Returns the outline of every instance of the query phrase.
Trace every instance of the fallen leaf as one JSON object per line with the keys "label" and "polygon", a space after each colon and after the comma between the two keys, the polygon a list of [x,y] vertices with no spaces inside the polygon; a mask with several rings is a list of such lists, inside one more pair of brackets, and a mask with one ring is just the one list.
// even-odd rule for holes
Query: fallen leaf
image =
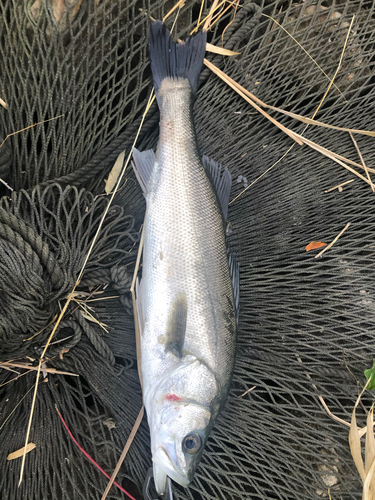
{"label": "fallen leaf", "polygon": [[67,348],[63,348],[59,354],[59,357],[62,361],[63,359],[63,355],[68,352],[69,352],[69,349]]}
{"label": "fallen leaf", "polygon": [[311,250],[317,249],[323,247],[327,245],[327,243],[321,242],[312,241],[312,242],[305,247],[305,248],[307,252]]}
{"label": "fallen leaf", "polygon": [[[25,447],[22,447],[22,448],[16,451],[9,454],[7,458],[7,460],[12,460],[23,456]],[[26,448],[26,453],[28,453],[35,448],[36,448],[36,445],[33,443],[28,443],[27,447]]]}
{"label": "fallen leaf", "polygon": [[116,182],[121,171],[123,166],[125,155],[125,150],[119,154],[106,182],[105,190],[108,195],[112,190],[116,184]]}
{"label": "fallen leaf", "polygon": [[356,417],[355,413],[357,405],[359,401],[359,397],[353,410],[349,434],[349,444],[352,456],[355,464],[363,482],[365,482],[366,478],[365,468],[364,465],[361,453],[361,444],[356,421]]}
{"label": "fallen leaf", "polygon": [[368,384],[367,389],[370,390],[374,390],[375,388],[375,358],[373,361],[373,367],[364,371],[367,381],[368,380],[372,377],[371,381]]}
{"label": "fallen leaf", "polygon": [[373,405],[368,413],[367,420],[367,429],[365,445],[365,470],[367,476],[375,458],[375,440],[373,426],[373,417],[374,407]]}
{"label": "fallen leaf", "polygon": [[225,48],[218,47],[207,42],[206,45],[206,49],[209,53],[210,52],[222,55],[231,56],[240,55],[240,53],[239,52],[235,52],[228,49],[223,49]]}

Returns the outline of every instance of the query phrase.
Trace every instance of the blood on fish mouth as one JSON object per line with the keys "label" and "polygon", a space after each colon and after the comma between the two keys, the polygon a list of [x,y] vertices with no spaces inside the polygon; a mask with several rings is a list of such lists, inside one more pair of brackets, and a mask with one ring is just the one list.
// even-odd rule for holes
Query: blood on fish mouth
{"label": "blood on fish mouth", "polygon": [[182,399],[182,398],[174,394],[167,394],[166,397],[167,400],[170,401],[181,401]]}

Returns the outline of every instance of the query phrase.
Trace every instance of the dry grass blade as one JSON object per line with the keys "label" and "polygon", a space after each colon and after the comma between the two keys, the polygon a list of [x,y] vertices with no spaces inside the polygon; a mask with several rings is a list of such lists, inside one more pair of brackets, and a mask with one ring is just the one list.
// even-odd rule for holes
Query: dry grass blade
{"label": "dry grass blade", "polygon": [[144,413],[144,406],[142,406],[128,439],[112,475],[104,493],[101,500],[105,500],[111,488],[119,470],[133,441],[143,417]]}
{"label": "dry grass blade", "polygon": [[[0,363],[0,368],[5,368],[8,366],[19,368],[23,368],[28,370],[31,371],[37,371],[39,367],[35,367],[28,364],[3,362],[5,363]],[[45,368],[46,373],[57,374],[66,375],[78,377],[79,375],[69,372],[61,371],[54,368]]]}
{"label": "dry grass blade", "polygon": [[360,401],[362,395],[366,389],[373,377],[370,377],[362,391],[358,397],[353,409],[350,427],[349,436],[349,444],[352,456],[355,464],[363,482],[364,483],[366,479],[365,469],[362,457],[361,450],[360,435],[357,427],[356,418],[356,409]]}
{"label": "dry grass blade", "polygon": [[243,397],[252,391],[257,387],[255,386],[252,387],[247,390],[242,394],[238,397],[241,398]]}
{"label": "dry grass blade", "polygon": [[[232,84],[244,94],[248,96],[252,100],[262,107],[273,110],[290,117],[296,119],[309,125],[319,126],[324,128],[328,128],[345,132],[357,133],[362,135],[366,135],[371,137],[375,137],[375,131],[370,131],[358,129],[352,129],[345,127],[340,127],[332,125],[297,114],[292,112],[286,111],[280,108],[269,105],[264,102],[257,97],[252,93],[239,84],[235,81],[231,79]],[[320,108],[323,101],[322,99],[318,107],[315,111],[313,116],[315,116]],[[326,97],[327,93],[326,91],[324,98]]]}
{"label": "dry grass blade", "polygon": [[244,99],[275,125],[292,138],[296,142],[302,146],[302,142],[299,138],[298,135],[293,132],[284,126],[275,119],[269,115],[239,89],[237,83],[229,77],[212,63],[206,59],[204,59],[204,64],[216,74],[240,95]]}
{"label": "dry grass blade", "polygon": [[200,10],[198,18],[197,25],[198,26],[200,25],[201,19],[202,14],[205,2],[205,0],[202,0],[201,3]]}
{"label": "dry grass blade", "polygon": [[107,325],[101,322],[97,319],[88,311],[87,307],[84,306],[82,302],[80,302],[79,304],[81,308],[82,306],[83,311],[80,311],[80,313],[85,319],[89,321],[97,324],[107,333],[109,333],[106,327]]}
{"label": "dry grass blade", "polygon": [[6,109],[7,109],[7,105],[5,101],[4,100],[0,98],[0,105],[1,105]]}
{"label": "dry grass blade", "polygon": [[228,0],[223,0],[219,5],[218,0],[214,0],[209,13],[203,20],[199,20],[196,27],[191,31],[190,35],[191,35],[198,31],[199,27],[203,24],[204,24],[203,29],[205,32],[208,29],[213,16],[214,12],[223,6],[227,1]]}
{"label": "dry grass blade", "polygon": [[[216,14],[215,13],[215,17],[211,19],[211,22],[209,28],[210,29],[214,26],[229,9],[233,6],[235,7],[235,13],[237,10],[238,0],[233,0],[232,2],[228,2],[229,4],[226,8],[222,8],[222,10]],[[225,31],[228,27],[233,21],[233,19],[226,27],[222,34],[222,38],[225,32]]]}
{"label": "dry grass blade", "polygon": [[[278,26],[290,37],[293,39],[293,40],[305,53],[313,62],[326,77],[327,79],[331,81],[331,79],[324,71],[321,67],[315,60],[301,44],[295,38],[291,33],[290,33],[272,17],[262,13],[263,16],[268,18],[272,20]],[[342,94],[339,88],[334,84],[335,88],[340,92],[341,96]]]}
{"label": "dry grass blade", "polygon": [[[39,362],[33,398],[29,419],[25,442],[25,448],[27,445],[30,433],[36,398],[38,388],[39,378],[43,358],[48,347],[66,311],[76,289],[83,275],[85,268],[94,246],[97,240],[107,214],[122,180],[131,157],[132,151],[131,150],[125,163],[114,190],[103,214],[94,237],[84,261],[76,282],[66,301],[64,306],[61,311],[59,316],[41,355]],[[146,115],[155,98],[154,93],[152,92],[148,101],[145,112],[143,113],[141,122],[137,131],[133,144],[134,146],[137,140]],[[26,456],[26,452],[23,457],[20,474],[19,485],[21,484],[23,475]]]}
{"label": "dry grass blade", "polygon": [[[327,149],[322,147],[315,143],[304,138],[303,135],[309,125],[308,123],[301,135],[292,132],[294,140],[300,144],[301,141],[306,144],[332,159],[368,183],[366,179],[357,172],[346,165],[343,161],[363,168],[363,166],[349,160]],[[217,74],[249,102],[254,107],[259,110],[259,108],[255,106],[254,101],[258,103],[261,106],[279,111],[284,112],[278,108],[268,106],[259,99],[236,82],[228,77],[224,73],[217,69],[217,71],[213,71]],[[333,78],[331,80],[328,88],[313,115],[314,118],[321,106],[329,90],[333,83],[339,69],[340,69],[342,60],[345,50],[352,25],[354,20],[354,15],[351,24],[349,28],[340,59],[339,64]],[[278,160],[260,176],[234,198],[230,203],[232,203],[276,165],[287,155],[294,146],[294,143],[279,160]],[[261,111],[264,116],[268,117],[270,116]],[[315,124],[319,124],[322,122],[319,122],[312,120]],[[285,130],[291,131],[284,126]],[[226,78],[222,78],[224,74]],[[360,131],[364,133],[368,131]],[[300,138],[300,142],[296,140]],[[314,61],[308,53],[310,58]],[[295,115],[296,117],[301,115]]]}
{"label": "dry grass blade", "polygon": [[374,479],[375,465],[375,461],[374,459],[369,470],[367,474],[366,479],[363,485],[363,493],[362,500],[374,500],[374,496],[375,492],[374,487]]}
{"label": "dry grass blade", "polygon": [[55,320],[56,322],[57,316],[56,314],[53,319],[43,328],[32,336],[28,338],[23,340],[23,341],[27,341],[31,340],[35,337],[41,333],[52,324]]}
{"label": "dry grass blade", "polygon": [[349,180],[345,182],[328,189],[329,190],[325,190],[324,193],[327,193],[339,188],[343,186],[353,182],[356,179],[353,179]]}
{"label": "dry grass blade", "polygon": [[1,144],[0,147],[1,148],[9,137],[13,136],[28,129],[47,122],[55,120],[63,116],[63,114],[56,117],[39,122],[33,124],[29,126],[17,131],[7,135]]}
{"label": "dry grass blade", "polygon": [[299,134],[295,134],[302,142],[308,145],[313,149],[328,157],[348,170],[354,174],[365,182],[370,185],[370,182],[366,178],[350,167],[338,158],[342,158],[347,161],[348,160],[325,148],[312,141],[307,139]]}
{"label": "dry grass blade", "polygon": [[221,36],[222,42],[223,44],[224,39],[224,35],[226,31],[233,22],[234,22],[236,15],[239,4],[239,0],[237,0],[235,3],[234,10],[233,19],[228,23],[223,31]]}
{"label": "dry grass blade", "polygon": [[[325,402],[324,398],[320,395],[318,397],[323,407],[329,416],[336,421],[348,427],[350,427],[350,423],[347,422],[339,417],[338,417],[331,412],[329,408]],[[316,385],[314,384],[311,385],[316,389],[317,389]]]}
{"label": "dry grass blade", "polygon": [[362,163],[362,165],[366,172],[367,177],[371,187],[373,193],[375,191],[374,186],[369,175],[369,172],[366,165],[364,161],[360,150],[356,141],[351,131],[350,134],[350,135],[353,142],[355,146]]}
{"label": "dry grass blade", "polygon": [[0,182],[4,185],[11,191],[15,190],[10,186],[2,179],[0,177]]}
{"label": "dry grass blade", "polygon": [[[346,426],[350,427],[350,424],[342,419],[333,414],[329,409],[322,396],[320,394],[318,397],[323,407],[327,413],[330,417]],[[303,364],[302,360],[297,354],[296,357],[299,363]],[[310,374],[306,371],[305,374],[308,379],[311,380],[311,378]],[[313,383],[312,382],[312,387],[317,391],[318,391],[317,386]]]}
{"label": "dry grass blade", "polygon": [[[252,93],[243,87],[235,81],[231,79],[232,84],[244,94],[261,106],[265,108],[273,110],[300,121],[307,124],[351,133],[357,133],[362,135],[366,135],[371,137],[375,137],[375,131],[370,131],[358,129],[352,129],[345,127],[340,127],[329,124],[291,112],[283,110],[283,109],[266,104]],[[316,115],[326,97],[341,66],[342,59],[344,54],[351,27],[350,25],[341,55],[339,63],[334,76],[331,81],[318,107],[315,111],[313,116]],[[353,24],[354,17],[352,21]],[[366,167],[364,167],[365,171]]]}
{"label": "dry grass blade", "polygon": [[315,258],[317,258],[321,257],[324,252],[331,248],[334,244],[349,227],[350,226],[350,222],[349,222],[340,233],[336,236],[334,240],[323,249],[320,253],[315,256]]}
{"label": "dry grass blade", "polygon": [[10,418],[16,410],[17,408],[31,391],[33,390],[35,383],[25,394],[13,409],[7,417],[3,422],[1,426],[0,425],[0,430],[4,427],[6,423]]}
{"label": "dry grass blade", "polygon": [[0,383],[0,387],[2,387],[9,384],[14,381],[31,372],[32,370],[29,369],[29,370],[17,376],[10,380],[8,380],[8,381],[1,384]]}
{"label": "dry grass blade", "polygon": [[361,477],[363,482],[365,481],[366,475],[362,457],[361,452],[361,446],[360,439],[357,427],[356,420],[355,412],[356,406],[355,406],[352,413],[352,417],[350,429],[349,434],[349,444],[351,452],[354,462]]}
{"label": "dry grass blade", "polygon": [[367,428],[370,429],[366,434],[365,453],[365,471],[367,475],[375,458],[375,441],[373,427],[373,423],[374,423],[373,419],[374,405],[372,405],[371,409],[368,413],[367,418]]}
{"label": "dry grass blade", "polygon": [[163,24],[167,18],[177,9],[181,9],[184,5],[185,4],[185,0],[179,0],[168,13],[164,16],[163,20]]}
{"label": "dry grass blade", "polygon": [[282,109],[263,103],[262,105],[267,108],[281,113],[285,115],[298,120],[304,123],[315,126],[319,126],[323,128],[327,128],[350,133],[355,133],[372,137],[375,137],[375,131],[370,131],[358,129],[353,129],[331,125],[317,120],[299,115],[295,113],[286,111]]}
{"label": "dry grass blade", "polygon": [[34,443],[30,443],[25,447],[27,448],[22,448],[14,452],[10,453],[7,457],[7,459],[8,461],[13,460],[17,458],[20,458],[25,452],[26,454],[28,453],[37,447],[36,446]]}
{"label": "dry grass blade", "polygon": [[330,81],[330,82],[326,91],[316,111],[313,116],[313,119],[317,113],[330,90],[331,86],[332,86],[337,74],[341,67],[341,65],[346,47],[352,27],[355,17],[355,15],[353,15],[352,20],[348,29],[343,48],[337,68],[333,77]]}
{"label": "dry grass blade", "polygon": [[238,52],[231,51],[231,50],[219,47],[218,47],[207,42],[206,45],[206,51],[214,53],[221,55],[227,56],[231,56],[240,55],[240,53]]}
{"label": "dry grass blade", "polygon": [[214,0],[211,7],[210,11],[207,17],[205,18],[203,27],[203,31],[207,31],[209,29],[211,21],[212,21],[212,17],[214,13],[217,9],[225,4],[225,1],[221,2],[218,6],[219,1],[218,0]]}
{"label": "dry grass blade", "polygon": [[294,146],[294,143],[293,145],[289,147],[287,151],[275,162],[264,172],[237,195],[234,199],[230,201],[229,205],[230,205],[235,202],[238,198],[258,181],[263,177],[279,163],[283,160]]}
{"label": "dry grass blade", "polygon": [[[136,342],[137,362],[138,372],[141,386],[143,390],[143,384],[141,366],[140,334],[139,323],[139,317],[138,319],[135,291],[135,286],[140,263],[140,261],[143,249],[144,237],[144,226],[143,224],[140,242],[131,287],[133,306],[136,334]],[[141,409],[131,432],[119,459],[101,500],[105,500],[114,482],[119,470],[134,439],[144,414],[144,407],[143,404]]]}

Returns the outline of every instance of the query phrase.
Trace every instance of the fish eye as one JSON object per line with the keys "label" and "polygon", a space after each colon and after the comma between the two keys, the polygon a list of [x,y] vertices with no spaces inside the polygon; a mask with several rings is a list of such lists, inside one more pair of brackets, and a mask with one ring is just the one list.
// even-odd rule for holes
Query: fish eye
{"label": "fish eye", "polygon": [[202,445],[202,441],[200,436],[196,433],[191,433],[186,436],[183,441],[183,450],[190,454],[196,454],[200,449]]}

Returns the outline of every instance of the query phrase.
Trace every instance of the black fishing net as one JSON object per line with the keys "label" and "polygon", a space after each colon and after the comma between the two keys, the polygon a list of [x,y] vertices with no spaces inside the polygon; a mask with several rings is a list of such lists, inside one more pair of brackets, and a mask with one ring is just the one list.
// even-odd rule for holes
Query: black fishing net
{"label": "black fishing net", "polygon": [[[294,142],[251,107],[205,67],[194,110],[200,151],[231,168],[233,183],[229,216],[232,228],[230,242],[240,261],[241,292],[237,358],[230,397],[211,435],[200,466],[189,489],[173,486],[175,499],[311,499],[328,498],[361,499],[361,483],[349,451],[348,428],[328,417],[318,397],[322,396],[333,414],[349,422],[364,370],[372,365],[375,311],[374,224],[373,196],[370,186],[333,161],[305,146],[296,145],[280,160]],[[130,151],[151,87],[147,48],[148,17],[163,18],[175,2],[87,0],[6,0],[0,3],[0,96],[8,106],[0,109],[2,138],[35,123],[50,120],[9,137],[0,150],[0,344],[0,362],[26,363],[35,367],[59,313],[80,272],[108,202],[103,183],[121,150]],[[13,365],[0,370],[0,492],[3,499],[100,499],[108,480],[75,445],[56,412],[56,405],[80,446],[111,475],[142,405],[136,362],[135,334],[129,293],[145,206],[141,191],[130,168],[107,215],[81,281],[46,354],[39,385],[29,441],[37,446],[27,456],[23,481],[18,488],[21,458],[7,461],[8,454],[24,446],[36,375]],[[375,13],[373,1],[240,1],[235,16],[231,7],[209,33],[209,42],[242,53],[233,58],[207,53],[207,58],[268,104],[311,117],[318,106],[338,66],[350,22],[354,18],[340,70],[316,118],[333,125],[369,130],[373,129]],[[151,461],[147,423],[144,419],[116,480],[138,500]],[[359,158],[349,134],[310,126],[304,136],[358,163]],[[201,2],[185,2],[174,28],[176,37],[184,38],[197,23]],[[146,117],[137,145],[142,149],[156,146],[158,114],[155,104]],[[304,247],[312,241],[331,242],[350,221],[348,230],[319,260]],[[356,134],[357,143],[369,168],[374,152],[374,138]],[[270,111],[281,123],[301,134],[305,125]],[[113,486],[108,499],[124,499],[126,495]],[[325,191],[353,178],[342,190]],[[358,420],[365,425],[365,411],[358,409]],[[206,2],[201,16],[206,16],[212,3]],[[171,28],[178,9],[166,22]],[[363,397],[364,406],[370,407],[370,395]],[[293,39],[269,15],[293,35]],[[280,159],[266,175],[259,177]]]}

